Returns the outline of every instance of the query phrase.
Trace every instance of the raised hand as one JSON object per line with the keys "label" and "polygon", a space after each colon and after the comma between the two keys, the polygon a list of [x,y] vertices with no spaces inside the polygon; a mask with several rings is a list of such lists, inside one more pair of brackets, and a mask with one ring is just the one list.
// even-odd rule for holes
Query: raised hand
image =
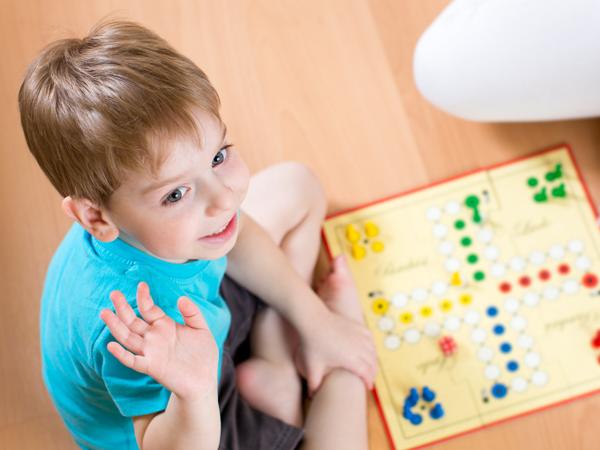
{"label": "raised hand", "polygon": [[217,387],[218,348],[199,308],[188,298],[183,296],[178,299],[177,306],[184,319],[184,325],[179,324],[163,312],[152,300],[148,285],[144,282],[140,282],[137,287],[137,302],[142,318],[137,317],[121,292],[117,290],[111,292],[110,297],[117,314],[108,309],[102,309],[100,316],[118,342],[112,341],[107,344],[107,349],[124,365],[139,372],[149,375],[172,392],[182,398],[200,398]]}

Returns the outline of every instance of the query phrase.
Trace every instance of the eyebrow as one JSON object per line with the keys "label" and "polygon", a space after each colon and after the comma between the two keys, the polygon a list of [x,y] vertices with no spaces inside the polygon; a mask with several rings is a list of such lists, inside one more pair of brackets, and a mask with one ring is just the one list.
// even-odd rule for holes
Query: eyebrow
{"label": "eyebrow", "polygon": [[[172,177],[150,185],[142,190],[142,195],[146,195],[150,192],[154,191],[181,179],[187,174],[185,173]],[[227,132],[227,126],[223,123],[223,130],[221,140],[221,145],[225,141],[225,137]]]}

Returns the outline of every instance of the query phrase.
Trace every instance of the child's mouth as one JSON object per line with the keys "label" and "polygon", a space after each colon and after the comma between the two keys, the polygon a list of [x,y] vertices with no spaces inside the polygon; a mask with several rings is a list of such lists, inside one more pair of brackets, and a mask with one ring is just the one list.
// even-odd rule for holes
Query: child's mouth
{"label": "child's mouth", "polygon": [[233,235],[236,228],[237,222],[236,218],[238,217],[236,213],[232,218],[224,228],[224,229],[219,232],[209,235],[200,238],[201,241],[208,243],[221,243],[225,242],[230,239]]}

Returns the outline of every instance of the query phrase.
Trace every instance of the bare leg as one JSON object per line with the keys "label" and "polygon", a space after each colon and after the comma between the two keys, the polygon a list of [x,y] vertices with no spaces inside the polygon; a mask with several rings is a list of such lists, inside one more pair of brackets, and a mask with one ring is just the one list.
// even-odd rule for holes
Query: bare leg
{"label": "bare leg", "polygon": [[[340,369],[336,369],[329,373],[314,396],[307,414],[305,424],[305,438],[302,446],[303,450],[338,448],[346,450],[366,450],[368,446],[366,411],[366,393],[364,385],[360,378],[350,372]],[[331,310],[351,320],[363,321],[356,289],[348,271],[345,259],[336,259],[334,263],[332,272],[319,287],[317,292]]]}
{"label": "bare leg", "polygon": [[[242,206],[245,212],[263,227],[283,250],[298,273],[310,284],[320,244],[320,227],[326,211],[325,196],[316,178],[303,166],[296,163],[284,163],[267,168],[253,177],[248,194]],[[295,331],[271,307],[257,315],[251,337],[252,358],[236,367],[238,386],[241,394],[253,407],[293,425],[300,426],[302,422],[301,395],[301,386],[292,355],[297,339]],[[268,388],[264,383],[268,379]]]}

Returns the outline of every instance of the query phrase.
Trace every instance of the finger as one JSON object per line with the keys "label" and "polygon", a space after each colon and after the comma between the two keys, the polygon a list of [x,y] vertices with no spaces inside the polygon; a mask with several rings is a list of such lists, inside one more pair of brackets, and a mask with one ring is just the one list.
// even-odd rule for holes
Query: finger
{"label": "finger", "polygon": [[306,379],[307,378],[306,373],[305,365],[300,350],[300,346],[298,346],[295,351],[294,354],[294,360],[296,368],[301,376]]}
{"label": "finger", "polygon": [[348,262],[347,261],[346,256],[342,253],[335,258],[334,263],[335,272],[339,272],[345,274],[349,272]]}
{"label": "finger", "polygon": [[359,357],[355,358],[351,366],[346,368],[351,371],[361,379],[364,383],[368,389],[371,384],[372,380],[370,378],[370,373],[369,375],[370,370],[369,366],[363,358],[359,356]]}
{"label": "finger", "polygon": [[130,330],[139,335],[143,336],[149,327],[149,325],[137,316],[123,295],[120,291],[112,291],[109,296],[112,301],[119,318]]}
{"label": "finger", "polygon": [[135,370],[142,373],[147,374],[147,363],[144,357],[136,355],[128,351],[115,341],[112,341],[107,344],[107,348],[112,355],[124,365],[127,367]]}
{"label": "finger", "polygon": [[104,321],[114,338],[116,339],[129,350],[138,354],[143,353],[142,348],[143,340],[140,336],[132,332],[110,309],[103,309],[100,314],[101,319]]}
{"label": "finger", "polygon": [[138,308],[142,316],[146,322],[150,325],[166,316],[162,309],[155,305],[150,295],[149,286],[144,282],[139,282],[137,288],[137,294]]}
{"label": "finger", "polygon": [[183,296],[178,299],[177,306],[183,317],[184,321],[186,325],[196,329],[208,329],[208,326],[200,310],[196,304],[190,299],[187,297]]}
{"label": "finger", "polygon": [[365,363],[367,363],[368,375],[368,385],[367,385],[369,389],[372,389],[376,378],[376,366],[374,366],[372,360],[371,362],[370,359]]}
{"label": "finger", "polygon": [[368,367],[369,371],[369,379],[371,380],[371,384],[373,383],[376,377],[378,367],[378,362],[376,352],[372,349],[369,346],[367,351],[363,358]]}
{"label": "finger", "polygon": [[313,397],[312,396],[316,391],[319,387],[322,381],[323,375],[322,370],[313,370],[309,372],[309,375],[307,381],[310,396]]}

